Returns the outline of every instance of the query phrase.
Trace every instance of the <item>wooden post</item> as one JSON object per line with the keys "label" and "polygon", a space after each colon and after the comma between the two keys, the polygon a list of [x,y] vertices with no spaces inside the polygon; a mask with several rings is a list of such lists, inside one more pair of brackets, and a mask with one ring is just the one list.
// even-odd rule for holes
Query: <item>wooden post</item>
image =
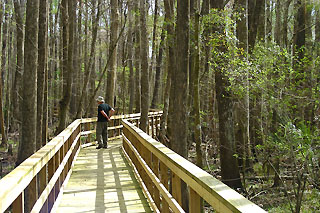
{"label": "wooden post", "polygon": [[[159,174],[159,162],[158,158],[154,155],[152,155],[152,159],[153,167],[152,166],[153,171],[156,176],[156,177],[160,179]],[[161,211],[160,199],[160,195],[159,191],[155,185],[153,188],[153,199],[159,210]]]}
{"label": "wooden post", "polygon": [[152,138],[155,138],[154,127],[155,129],[154,125],[155,121],[154,123],[154,116],[152,116],[151,119],[151,127],[152,135],[151,133]]}
{"label": "wooden post", "polygon": [[22,190],[22,193],[17,197],[13,203],[12,208],[13,206],[12,212],[15,213],[24,213],[24,193]]}
{"label": "wooden post", "polygon": [[[40,196],[42,192],[43,192],[47,185],[47,164],[40,170],[39,175],[39,196]],[[43,211],[47,210],[47,203],[45,203],[43,209],[45,210]],[[46,211],[47,212],[49,211]]]}
{"label": "wooden post", "polygon": [[[90,123],[87,123],[85,124],[86,128],[85,127],[86,131],[88,131],[92,128],[91,127]],[[86,143],[90,143],[91,141],[91,134],[88,134],[87,138]]]}
{"label": "wooden post", "polygon": [[26,207],[25,211],[28,212],[29,212],[33,209],[32,208],[36,202],[38,198],[38,194],[37,183],[37,176],[35,176],[29,184],[26,189]]}
{"label": "wooden post", "polygon": [[[166,187],[164,188],[168,189],[168,169],[166,165],[161,161],[160,162],[160,177],[161,183]],[[170,212],[169,210],[169,206],[167,202],[163,197],[162,199],[162,207],[161,212],[165,213],[169,213]]]}
{"label": "wooden post", "polygon": [[189,189],[189,212],[192,213],[200,213],[202,211],[201,198],[190,186]]}
{"label": "wooden post", "polygon": [[172,195],[176,200],[179,204],[181,206],[182,206],[182,202],[181,187],[181,180],[178,175],[176,175],[173,171],[172,173]]}

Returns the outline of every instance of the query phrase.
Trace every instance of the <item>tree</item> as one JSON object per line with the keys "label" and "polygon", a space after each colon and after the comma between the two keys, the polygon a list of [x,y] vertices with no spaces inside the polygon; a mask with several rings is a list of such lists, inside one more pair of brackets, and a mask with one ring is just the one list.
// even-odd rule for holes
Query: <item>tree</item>
{"label": "tree", "polygon": [[47,33],[48,29],[47,18],[47,0],[41,0],[39,7],[39,22],[38,45],[38,54],[39,60],[38,58],[37,79],[37,133],[36,150],[40,149],[44,143],[43,140],[43,130],[46,130],[46,123],[44,123],[43,111],[45,104],[44,99],[45,101],[44,95],[46,82],[45,84],[45,78],[47,71],[47,57],[48,59],[47,50]]}
{"label": "tree", "polygon": [[141,103],[142,101],[141,108],[141,112],[140,127],[143,131],[147,132],[149,117],[148,119],[149,103],[149,80],[148,59],[148,39],[147,35],[146,16],[147,12],[146,11],[146,1],[144,0],[140,0],[140,28],[141,36],[140,49],[141,71]]}
{"label": "tree", "polygon": [[[38,43],[38,26],[39,4],[39,0],[27,0],[26,15],[25,37],[26,37],[24,45],[24,68],[22,88],[22,106],[21,108],[22,114],[21,139],[19,146],[18,158],[16,164],[18,165],[34,153],[36,149],[36,143],[35,145],[36,137],[36,99],[37,93],[36,89],[37,69],[37,60],[38,50],[36,45],[34,45]],[[34,203],[30,203],[30,200],[36,200],[31,198],[36,195],[27,192],[25,195],[26,199],[25,206],[25,211],[29,213]]]}
{"label": "tree", "polygon": [[[6,60],[6,56],[7,36],[7,32],[8,26],[7,28],[8,16],[8,10],[7,12],[8,6],[8,2],[9,1],[5,0],[4,5],[5,3],[4,19],[2,40],[2,47],[1,64],[0,83],[0,122],[1,128],[2,140],[1,147],[7,147],[7,137],[5,128],[3,102],[4,80],[5,72]],[[0,34],[1,32],[1,27],[0,29]],[[2,11],[2,6],[1,9]]]}
{"label": "tree", "polygon": [[140,18],[140,13],[139,2],[141,1],[136,0],[134,5],[135,15],[135,48],[134,46],[135,52],[135,112],[140,112],[141,110],[141,69],[140,50],[140,23],[139,16]]}
{"label": "tree", "polygon": [[63,30],[62,34],[63,46],[63,79],[65,83],[63,85],[63,96],[60,102],[59,121],[59,125],[56,131],[57,134],[62,131],[66,127],[68,114],[67,113],[69,108],[71,97],[72,80],[73,72],[73,53],[74,47],[73,49],[74,41],[74,21],[75,17],[73,17],[74,4],[73,0],[67,2],[66,0],[62,0],[61,5],[61,11]]}
{"label": "tree", "polygon": [[[172,100],[173,111],[172,111],[175,124],[175,128],[172,132],[172,147],[175,152],[186,158],[187,158],[188,154],[187,146],[188,112],[188,84],[189,62],[189,16],[190,4],[189,0],[177,0],[177,10],[176,33],[176,68],[174,72],[172,72],[172,85],[174,85],[172,93],[169,95],[173,95]],[[182,205],[185,210],[188,211],[188,206],[187,189],[185,184],[182,184],[181,189],[183,198],[182,199]]]}
{"label": "tree", "polygon": [[[215,63],[217,64],[215,68],[215,87],[217,95],[218,108],[219,122],[219,139],[220,163],[221,169],[222,181],[228,185],[233,188],[242,188],[238,165],[236,157],[233,155],[236,153],[235,148],[234,128],[232,95],[230,90],[227,89],[230,85],[224,66],[227,62],[225,58],[217,58]],[[223,41],[224,37],[223,38],[224,27],[222,23],[215,23],[213,27],[213,31],[217,37],[218,46],[217,44],[215,51],[223,53],[222,54],[227,52],[227,49],[224,43],[219,41]],[[224,9],[224,5],[222,0],[211,2],[212,8],[215,8],[218,14]]]}
{"label": "tree", "polygon": [[117,49],[118,45],[117,42],[119,27],[118,1],[116,0],[111,0],[111,25],[110,32],[111,30],[110,39],[109,54],[111,58],[111,59],[108,70],[107,79],[106,98],[106,102],[110,104],[111,106],[116,107],[114,101],[116,95],[116,91],[115,87],[116,83],[117,59]]}

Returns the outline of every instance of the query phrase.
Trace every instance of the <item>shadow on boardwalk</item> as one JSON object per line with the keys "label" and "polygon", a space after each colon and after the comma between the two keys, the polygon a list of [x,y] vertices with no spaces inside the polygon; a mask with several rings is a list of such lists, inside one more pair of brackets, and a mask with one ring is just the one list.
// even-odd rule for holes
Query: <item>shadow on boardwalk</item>
{"label": "shadow on boardwalk", "polygon": [[58,210],[58,212],[122,212],[152,212],[133,173],[132,169],[126,161],[120,150],[121,140],[117,140],[109,142],[109,149],[104,149],[96,150],[95,147],[88,147],[81,150],[77,159],[70,179],[64,191]]}

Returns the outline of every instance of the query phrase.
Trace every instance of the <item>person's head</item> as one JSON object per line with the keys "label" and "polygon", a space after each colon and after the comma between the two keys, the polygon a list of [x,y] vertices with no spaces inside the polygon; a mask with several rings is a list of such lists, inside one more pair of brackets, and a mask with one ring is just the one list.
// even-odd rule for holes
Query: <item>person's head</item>
{"label": "person's head", "polygon": [[98,98],[96,100],[98,104],[101,104],[105,102],[103,97],[102,96],[98,96]]}

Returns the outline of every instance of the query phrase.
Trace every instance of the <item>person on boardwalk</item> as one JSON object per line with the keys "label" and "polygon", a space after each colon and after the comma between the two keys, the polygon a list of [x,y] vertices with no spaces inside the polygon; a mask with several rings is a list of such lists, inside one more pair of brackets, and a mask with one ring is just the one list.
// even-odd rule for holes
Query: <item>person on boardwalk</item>
{"label": "person on boardwalk", "polygon": [[98,144],[98,145],[96,148],[96,149],[107,148],[108,136],[108,132],[107,130],[108,126],[108,122],[115,111],[110,105],[106,104],[103,97],[99,96],[96,100],[98,105],[98,115],[96,131],[96,137]]}

